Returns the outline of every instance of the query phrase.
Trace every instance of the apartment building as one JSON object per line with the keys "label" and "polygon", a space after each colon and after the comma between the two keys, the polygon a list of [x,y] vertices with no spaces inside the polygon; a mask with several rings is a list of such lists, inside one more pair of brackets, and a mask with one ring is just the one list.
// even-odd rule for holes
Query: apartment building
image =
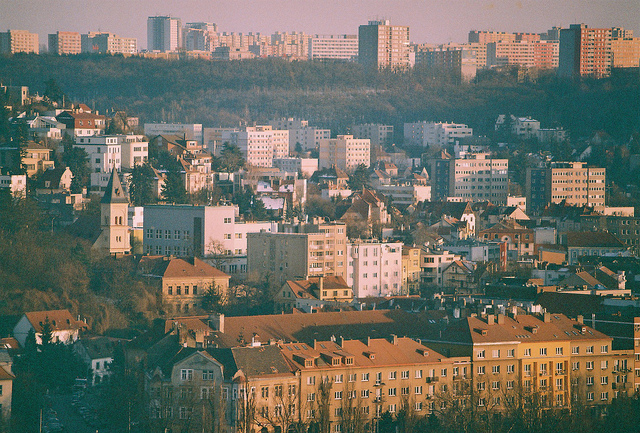
{"label": "apartment building", "polygon": [[203,145],[203,129],[202,124],[189,124],[167,123],[144,123],[144,134],[148,136],[150,139],[159,135],[176,135],[187,140],[194,140]]}
{"label": "apartment building", "polygon": [[402,294],[409,295],[419,293],[420,287],[420,276],[421,272],[420,263],[420,254],[421,248],[414,246],[402,245]]}
{"label": "apartment building", "polygon": [[106,187],[113,169],[121,172],[122,164],[122,147],[118,136],[96,136],[94,137],[77,137],[75,147],[81,148],[87,153],[91,172],[90,177],[90,187],[96,191],[103,191]]}
{"label": "apartment building", "polygon": [[49,53],[61,55],[78,54],[82,53],[81,35],[77,32],[61,32],[60,31],[48,35],[48,47]]}
{"label": "apartment building", "polygon": [[573,24],[567,29],[561,29],[560,35],[558,74],[563,77],[584,76],[605,77],[610,75],[612,64],[612,30],[608,28],[590,28],[584,24]]}
{"label": "apartment building", "polygon": [[309,121],[296,118],[283,118],[272,120],[268,122],[275,130],[289,130],[289,150],[294,151],[298,145],[304,150],[311,150],[318,149],[320,140],[331,138],[331,130],[318,128],[309,126]]}
{"label": "apartment building", "polygon": [[152,205],[144,207],[144,233],[143,246],[146,254],[162,255],[182,257],[201,255],[215,258],[217,262],[216,267],[221,271],[233,274],[246,272],[248,233],[272,230],[271,222],[243,222],[238,219],[239,212],[237,206],[202,206],[180,205]]}
{"label": "apartment building", "polygon": [[273,158],[273,166],[281,171],[291,173],[301,173],[307,178],[312,176],[318,169],[318,159],[314,158],[301,158],[290,157],[286,158]]}
{"label": "apartment building", "polygon": [[281,283],[290,279],[320,276],[338,276],[346,278],[348,265],[347,248],[346,225],[342,223],[319,223],[303,224],[285,229],[287,232],[270,232],[264,231],[247,234],[248,264],[248,272],[269,273],[276,275]]}
{"label": "apartment building", "polygon": [[473,136],[473,129],[464,124],[459,124],[443,122],[424,122],[408,123],[404,123],[404,140],[406,144],[428,147],[429,146],[438,146],[443,147],[452,146],[463,137]]}
{"label": "apartment building", "polygon": [[374,20],[365,25],[359,26],[358,42],[359,46],[358,51],[358,61],[364,66],[378,69],[383,68],[407,68],[411,66],[410,56],[409,35],[409,26],[391,26],[389,20]]}
{"label": "apartment building", "polygon": [[176,51],[182,48],[182,27],[180,19],[168,16],[154,16],[147,19],[147,50],[151,52],[154,51],[167,52]]}
{"label": "apartment building", "polygon": [[606,168],[588,167],[585,162],[552,162],[549,167],[533,168],[527,168],[526,177],[526,197],[530,210],[539,211],[550,203],[559,203],[563,202],[569,205],[593,207],[596,211],[603,212],[605,207]]}
{"label": "apartment building", "polygon": [[402,290],[402,242],[380,242],[376,240],[355,240],[347,243],[347,253],[348,261],[346,282],[352,287],[356,298],[376,297],[401,294]]}
{"label": "apartment building", "polygon": [[320,140],[319,151],[319,169],[335,167],[348,172],[355,170],[358,166],[362,164],[369,168],[370,164],[370,139],[356,139],[351,135],[339,135],[334,139],[326,139]]}
{"label": "apartment building", "polygon": [[456,260],[462,259],[461,257],[446,250],[425,247],[421,247],[420,256],[421,280],[422,284],[439,286],[443,286],[443,271]]}
{"label": "apartment building", "polygon": [[503,41],[487,43],[487,67],[497,67],[511,65],[533,68],[546,69],[557,68],[559,56],[559,41],[522,41]]}
{"label": "apartment building", "polygon": [[359,44],[357,35],[338,34],[336,35],[314,35],[309,40],[309,60],[333,60],[352,61],[357,60]]}
{"label": "apartment building", "polygon": [[459,197],[466,201],[490,201],[497,204],[506,204],[508,192],[508,159],[492,159],[488,153],[471,153],[462,158],[451,158],[448,154],[444,157],[429,161],[432,167],[431,180],[435,185],[434,197],[439,198],[445,196]]}
{"label": "apartment building", "polygon": [[262,126],[246,127],[237,133],[237,145],[244,155],[247,165],[259,167],[273,167],[273,158],[284,158],[289,156],[289,131],[273,129],[269,124]]}
{"label": "apartment building", "polygon": [[441,345],[432,341],[426,342],[437,350],[446,351],[453,355],[471,357],[473,368],[472,402],[475,406],[499,411],[535,394],[543,407],[569,408],[574,404],[591,406],[609,404],[613,398],[633,393],[634,350],[612,350],[612,338],[585,325],[580,315],[576,321],[561,314],[545,313],[541,315],[487,315],[483,317],[470,317],[457,322],[443,332]]}
{"label": "apartment building", "polygon": [[393,125],[373,124],[361,124],[352,126],[353,137],[357,139],[369,139],[371,145],[380,146],[387,146],[393,144],[394,136],[394,129]]}
{"label": "apartment building", "polygon": [[40,47],[39,46],[39,35],[25,30],[9,30],[6,32],[0,32],[0,54],[31,53],[39,54]]}
{"label": "apartment building", "polygon": [[187,23],[183,31],[183,40],[184,48],[188,51],[202,51],[213,52],[218,45],[217,25],[215,23],[205,22],[195,22],[191,23]]}
{"label": "apartment building", "polygon": [[616,32],[616,36],[612,37],[611,45],[612,57],[612,68],[636,68],[640,66],[640,37],[633,37],[633,33],[629,29],[622,32]]}
{"label": "apartment building", "polygon": [[89,33],[81,35],[81,48],[83,53],[117,54],[130,55],[136,55],[138,50],[136,38],[124,38],[112,33],[104,32],[89,32]]}

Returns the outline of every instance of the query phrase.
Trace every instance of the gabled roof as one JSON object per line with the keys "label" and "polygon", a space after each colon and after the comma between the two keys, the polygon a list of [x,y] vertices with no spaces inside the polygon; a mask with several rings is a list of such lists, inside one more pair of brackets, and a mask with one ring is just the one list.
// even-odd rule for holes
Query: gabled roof
{"label": "gabled roof", "polygon": [[[319,291],[320,277],[311,277],[305,280],[299,280],[293,281],[289,280],[285,283],[291,290],[297,298],[304,299],[316,299],[318,298],[314,292]],[[342,276],[324,276],[322,279],[322,284],[323,290],[342,290],[346,289],[351,290]]]}
{"label": "gabled roof", "polygon": [[465,260],[454,260],[451,264],[444,269],[443,272],[445,272],[451,268],[456,268],[456,269],[465,273],[473,273],[474,270],[473,263]]}
{"label": "gabled roof", "polygon": [[259,376],[278,375],[293,375],[293,371],[290,365],[284,357],[279,347],[272,345],[267,346],[251,347],[237,347],[231,349],[235,363],[238,369],[242,371],[247,378]]}
{"label": "gabled roof", "polygon": [[438,216],[443,215],[448,215],[461,220],[464,214],[473,214],[473,211],[469,202],[450,202],[446,201],[426,202],[426,201],[419,204],[426,214],[433,214]]}
{"label": "gabled roof", "polygon": [[611,233],[604,231],[600,231],[596,232],[567,232],[567,247],[598,247],[621,248],[625,248],[625,245]]}
{"label": "gabled roof", "polygon": [[52,331],[68,330],[72,330],[85,328],[88,326],[83,322],[75,320],[70,312],[66,310],[54,310],[31,312],[24,313],[27,319],[34,329],[35,333],[41,333],[43,324],[48,320],[51,326]]}
{"label": "gabled roof", "polygon": [[513,220],[502,220],[493,226],[487,229],[481,231],[480,233],[489,233],[508,232],[529,233],[533,233],[533,230],[527,228],[519,224]]}
{"label": "gabled roof", "polygon": [[0,380],[11,380],[15,379],[15,376],[12,374],[8,372],[1,366],[0,367]]}
{"label": "gabled roof", "polygon": [[593,276],[586,271],[582,271],[574,274],[569,275],[557,284],[564,286],[573,287],[580,286],[584,286],[586,285],[589,289],[593,288],[597,285],[605,286]]}
{"label": "gabled roof", "polygon": [[182,259],[174,258],[169,260],[165,269],[162,275],[165,278],[188,277],[201,277],[230,278],[230,276],[196,257],[189,259]]}
{"label": "gabled roof", "polygon": [[100,202],[106,204],[113,203],[129,203],[127,195],[123,188],[118,174],[116,169],[114,168],[111,173],[111,175],[103,196]]}
{"label": "gabled roof", "polygon": [[51,168],[43,172],[38,179],[38,183],[42,186],[44,186],[48,180],[50,183],[49,189],[55,189],[59,188],[60,181],[65,172],[68,170],[70,171],[68,167],[61,167],[57,168]]}
{"label": "gabled roof", "polygon": [[77,344],[83,345],[88,355],[92,359],[96,359],[112,357],[116,346],[120,339],[103,336],[99,336],[95,337],[86,337],[79,340]]}

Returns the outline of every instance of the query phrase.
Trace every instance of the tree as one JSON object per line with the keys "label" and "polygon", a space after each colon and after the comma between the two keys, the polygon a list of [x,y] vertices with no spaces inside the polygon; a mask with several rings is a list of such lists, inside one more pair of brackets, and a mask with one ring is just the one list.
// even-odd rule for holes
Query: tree
{"label": "tree", "polygon": [[354,191],[362,190],[368,183],[368,169],[366,165],[361,164],[356,167],[354,172],[349,176],[348,184],[351,190]]}
{"label": "tree", "polygon": [[142,165],[136,165],[133,169],[129,181],[129,195],[131,202],[134,206],[141,206],[152,203],[155,201],[153,190],[154,172],[150,164],[146,163]]}
{"label": "tree", "polygon": [[243,166],[245,162],[241,151],[237,145],[225,142],[220,157],[214,160],[214,170],[222,172],[231,173],[235,172]]}
{"label": "tree", "polygon": [[162,188],[162,196],[163,200],[169,203],[180,204],[185,204],[187,201],[187,196],[184,184],[181,177],[180,173],[173,171],[167,173],[165,182]]}
{"label": "tree", "polygon": [[54,78],[51,78],[45,82],[45,89],[44,96],[48,98],[50,101],[62,104],[65,100],[65,96],[62,90],[59,86],[57,82]]}

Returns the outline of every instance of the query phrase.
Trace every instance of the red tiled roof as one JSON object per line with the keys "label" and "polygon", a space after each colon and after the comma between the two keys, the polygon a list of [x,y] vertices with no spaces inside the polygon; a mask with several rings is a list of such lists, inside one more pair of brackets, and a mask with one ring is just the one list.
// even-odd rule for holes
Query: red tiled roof
{"label": "red tiled roof", "polygon": [[74,319],[70,312],[66,310],[55,310],[31,312],[24,313],[26,317],[33,327],[36,333],[42,333],[42,325],[48,320],[53,331],[82,329],[88,327],[85,323]]}
{"label": "red tiled roof", "polygon": [[163,277],[165,278],[188,277],[214,277],[223,278],[225,277],[230,278],[230,276],[223,272],[213,267],[194,256],[192,263],[184,259],[179,259],[175,258],[170,260],[164,272]]}

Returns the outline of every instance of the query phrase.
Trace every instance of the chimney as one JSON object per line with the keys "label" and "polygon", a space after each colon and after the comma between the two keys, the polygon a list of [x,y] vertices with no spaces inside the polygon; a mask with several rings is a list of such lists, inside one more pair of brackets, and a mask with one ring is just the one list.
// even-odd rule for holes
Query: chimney
{"label": "chimney", "polygon": [[313,349],[316,350],[317,342],[317,341],[315,338],[313,341]]}
{"label": "chimney", "polygon": [[397,346],[397,335],[395,334],[391,334],[391,343],[395,346]]}
{"label": "chimney", "polygon": [[209,316],[209,325],[213,330],[218,331],[222,333],[224,333],[224,314],[220,313],[214,313]]}
{"label": "chimney", "polygon": [[505,321],[505,317],[504,314],[498,314],[497,317],[497,323],[500,325],[504,325]]}
{"label": "chimney", "polygon": [[370,345],[370,337],[367,337],[366,343],[368,348]]}
{"label": "chimney", "polygon": [[344,345],[344,339],[341,335],[337,340],[337,343],[342,349]]}
{"label": "chimney", "polygon": [[551,314],[545,312],[543,316],[543,321],[546,323],[550,323],[551,318]]}
{"label": "chimney", "polygon": [[584,319],[583,315],[578,315],[577,318],[577,322],[580,324],[584,324]]}
{"label": "chimney", "polygon": [[495,322],[495,316],[493,314],[489,314],[488,316],[487,314],[487,324],[490,325],[494,324]]}
{"label": "chimney", "polygon": [[318,285],[320,294],[319,292],[318,296],[320,297],[322,296],[323,286],[323,276],[319,276]]}

